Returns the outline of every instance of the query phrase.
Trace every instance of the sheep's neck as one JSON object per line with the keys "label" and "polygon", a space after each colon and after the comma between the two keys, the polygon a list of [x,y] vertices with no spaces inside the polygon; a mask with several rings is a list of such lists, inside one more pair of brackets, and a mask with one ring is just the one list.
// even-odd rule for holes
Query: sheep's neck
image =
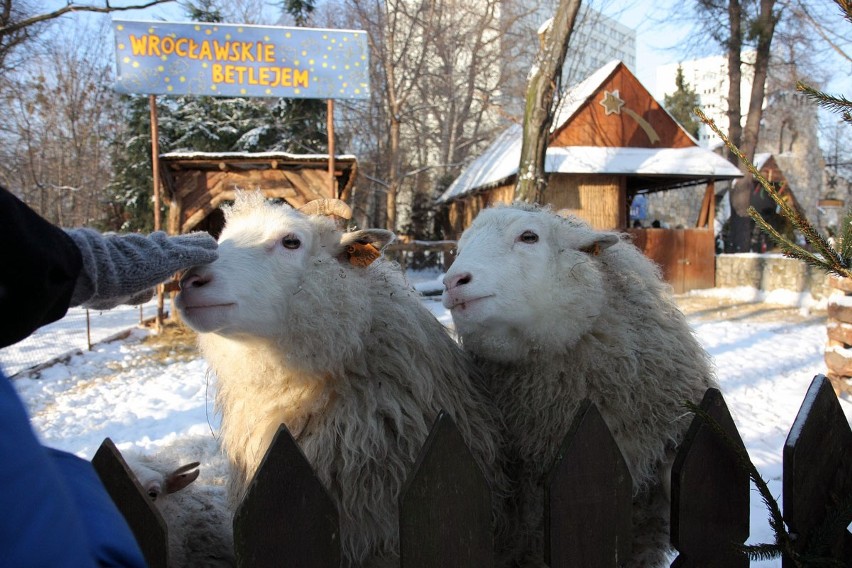
{"label": "sheep's neck", "polygon": [[285,424],[293,436],[298,438],[308,425],[311,416],[324,410],[333,401],[333,382],[330,376],[303,372],[290,368],[279,352],[257,344],[250,346],[235,343],[211,345],[204,353],[216,373],[218,382],[218,404],[221,409],[227,409],[223,417],[223,433],[226,437],[230,432],[229,424],[243,424],[233,430],[243,432],[250,432],[249,438],[235,443],[244,443],[262,456],[281,423]]}

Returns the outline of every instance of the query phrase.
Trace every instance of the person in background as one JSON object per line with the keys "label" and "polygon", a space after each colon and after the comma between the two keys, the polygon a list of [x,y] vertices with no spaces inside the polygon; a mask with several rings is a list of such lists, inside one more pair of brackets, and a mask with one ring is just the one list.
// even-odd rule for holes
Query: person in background
{"label": "person in background", "polygon": [[[89,228],[62,230],[43,219],[10,192],[0,186],[0,245],[4,250],[0,264],[0,348],[16,343],[42,326],[62,318],[72,305],[102,310],[126,303],[143,303],[152,297],[154,287],[186,267],[213,262],[218,257],[216,241],[205,232],[171,237],[160,231],[147,236],[136,234],[103,234]],[[145,567],[145,561],[126,522],[110,498],[90,463],[72,454],[41,446],[32,428],[25,407],[0,368],[0,488],[0,557],[3,565],[16,568],[37,567]]]}

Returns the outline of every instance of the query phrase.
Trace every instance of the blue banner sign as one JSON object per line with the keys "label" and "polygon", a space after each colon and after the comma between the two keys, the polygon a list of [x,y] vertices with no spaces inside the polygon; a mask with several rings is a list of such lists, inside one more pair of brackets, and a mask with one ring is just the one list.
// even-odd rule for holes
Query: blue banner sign
{"label": "blue banner sign", "polygon": [[198,23],[156,22],[113,20],[117,69],[116,90],[123,93],[146,94],[200,95],[227,97],[268,97],[342,99],[369,99],[368,56],[367,36],[365,31]]}

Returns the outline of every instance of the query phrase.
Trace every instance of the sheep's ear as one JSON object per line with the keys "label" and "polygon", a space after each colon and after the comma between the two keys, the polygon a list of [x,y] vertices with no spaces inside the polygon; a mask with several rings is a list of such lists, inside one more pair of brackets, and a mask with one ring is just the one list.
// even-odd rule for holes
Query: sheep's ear
{"label": "sheep's ear", "polygon": [[200,466],[199,462],[194,462],[180,467],[166,476],[165,482],[167,494],[174,493],[186,487],[198,478],[200,472],[197,468]]}
{"label": "sheep's ear", "polygon": [[395,238],[392,232],[381,229],[365,229],[342,234],[339,244],[340,248],[337,257],[340,262],[347,262],[355,266],[366,267],[381,255],[380,250]]}
{"label": "sheep's ear", "polygon": [[587,244],[583,244],[579,248],[580,251],[593,256],[598,256],[603,251],[619,242],[618,236],[611,234],[594,234],[594,235]]}

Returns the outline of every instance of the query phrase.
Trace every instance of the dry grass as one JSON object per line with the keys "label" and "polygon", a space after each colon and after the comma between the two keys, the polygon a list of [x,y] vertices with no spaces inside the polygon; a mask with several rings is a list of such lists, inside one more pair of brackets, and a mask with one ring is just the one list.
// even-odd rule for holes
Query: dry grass
{"label": "dry grass", "polygon": [[162,362],[185,361],[191,360],[200,356],[197,346],[197,334],[180,321],[166,320],[159,333],[154,332],[144,338],[141,342],[152,350],[151,357]]}

